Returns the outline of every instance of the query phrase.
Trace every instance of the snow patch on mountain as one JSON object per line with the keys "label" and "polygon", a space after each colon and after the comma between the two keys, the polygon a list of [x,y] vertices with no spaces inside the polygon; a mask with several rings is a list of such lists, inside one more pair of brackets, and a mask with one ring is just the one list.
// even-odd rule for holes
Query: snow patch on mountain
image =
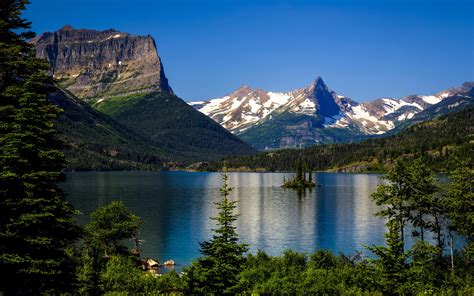
{"label": "snow patch on mountain", "polygon": [[[392,129],[401,122],[412,118],[419,112],[430,106],[438,103],[453,93],[450,89],[433,95],[421,96],[410,96],[402,98],[384,98],[360,104],[345,96],[329,90],[320,77],[307,87],[288,92],[269,92],[259,89],[252,89],[247,86],[243,86],[226,96],[206,101],[189,102],[196,109],[210,117],[232,132],[238,134],[252,127],[274,118],[273,114],[279,114],[283,112],[288,112],[297,115],[313,116],[321,119],[323,128],[350,129],[355,129],[364,134],[382,134]],[[334,112],[334,108],[327,104],[337,104],[335,112],[339,109],[338,114],[331,116]],[[324,113],[321,108],[331,111]]]}

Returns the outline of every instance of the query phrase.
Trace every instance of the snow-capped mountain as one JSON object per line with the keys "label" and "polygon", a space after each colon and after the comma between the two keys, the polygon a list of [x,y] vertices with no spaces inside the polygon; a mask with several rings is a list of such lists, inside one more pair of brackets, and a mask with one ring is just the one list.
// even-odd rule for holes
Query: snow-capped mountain
{"label": "snow-capped mountain", "polygon": [[444,99],[464,91],[469,87],[465,86],[460,88],[446,90],[433,95],[414,95],[401,98],[382,98],[369,102],[359,103],[343,95],[337,93],[329,89],[322,79],[320,76],[307,87],[284,93],[274,92],[268,92],[261,89],[254,90],[247,86],[243,86],[234,92],[223,97],[204,101],[189,103],[194,107],[210,117],[232,132],[240,136],[258,148],[272,148],[304,146],[320,143],[348,141],[373,135],[379,135],[391,130],[401,123],[411,119],[418,113],[429,107],[439,103]]}
{"label": "snow-capped mountain", "polygon": [[227,129],[234,133],[238,134],[252,126],[279,107],[288,102],[292,97],[292,93],[283,93],[267,92],[261,89],[254,90],[249,87],[244,85],[232,93],[223,97],[212,99],[208,101],[189,102],[195,108],[213,119]]}

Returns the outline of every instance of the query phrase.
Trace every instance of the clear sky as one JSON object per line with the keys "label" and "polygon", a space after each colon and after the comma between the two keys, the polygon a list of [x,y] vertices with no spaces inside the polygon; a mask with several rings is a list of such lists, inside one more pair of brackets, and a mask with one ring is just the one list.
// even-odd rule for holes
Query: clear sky
{"label": "clear sky", "polygon": [[321,75],[331,89],[362,102],[383,96],[396,97],[412,94],[430,94],[474,79],[474,0],[349,0],[293,1],[201,0],[32,0],[24,16],[33,22],[35,32],[53,31],[68,23],[76,28],[105,29],[113,28],[125,32],[144,35],[149,34],[155,38],[170,83],[176,94],[186,100],[197,100],[223,96],[244,84],[273,91],[287,91],[305,86]]}

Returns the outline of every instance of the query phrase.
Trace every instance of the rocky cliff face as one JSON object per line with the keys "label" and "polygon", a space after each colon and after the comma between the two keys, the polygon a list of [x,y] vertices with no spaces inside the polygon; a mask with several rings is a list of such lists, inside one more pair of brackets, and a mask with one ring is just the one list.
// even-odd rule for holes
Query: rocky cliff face
{"label": "rocky cliff face", "polygon": [[140,92],[159,91],[171,93],[172,91],[164,72],[154,39],[150,36],[135,36],[114,30],[101,31],[81,29],[75,29],[69,26],[65,26],[57,31],[44,33],[33,40],[36,48],[37,56],[45,59],[51,64],[52,74],[58,80],[60,85],[70,91],[79,98],[90,101],[100,101],[112,97],[125,95]]}

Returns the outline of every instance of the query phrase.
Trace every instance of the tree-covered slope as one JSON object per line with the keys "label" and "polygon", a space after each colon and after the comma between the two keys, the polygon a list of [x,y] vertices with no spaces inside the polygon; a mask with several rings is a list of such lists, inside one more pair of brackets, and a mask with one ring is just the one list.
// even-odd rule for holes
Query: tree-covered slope
{"label": "tree-covered slope", "polygon": [[[474,154],[474,107],[442,116],[432,120],[416,124],[394,135],[385,138],[371,139],[355,143],[324,145],[315,146],[304,149],[289,149],[266,152],[253,156],[228,159],[228,167],[235,169],[248,169],[252,170],[262,168],[272,171],[294,170],[298,159],[302,159],[312,170],[368,171],[372,170],[377,171],[385,170],[396,159],[400,157],[411,157],[422,156],[428,164],[439,171],[447,170],[449,166],[448,157],[455,153],[461,158],[467,158]],[[223,163],[213,163],[209,169],[219,169]]]}
{"label": "tree-covered slope", "polygon": [[58,126],[70,148],[65,150],[68,161],[67,169],[80,170],[110,170],[133,169],[160,169],[162,165],[161,158],[166,152],[152,145],[148,139],[136,133],[104,114],[95,110],[66,91],[58,90],[50,95],[50,99],[63,110],[58,119]]}
{"label": "tree-covered slope", "polygon": [[311,146],[320,143],[333,143],[355,141],[369,137],[363,134],[354,127],[348,127],[344,129],[330,128],[323,125],[324,121],[324,117],[318,116],[302,114],[297,115],[289,113],[287,110],[280,113],[274,111],[271,120],[265,120],[260,124],[251,127],[240,135],[241,138],[255,147],[260,150],[270,149],[277,147],[294,147],[297,145],[304,147]]}
{"label": "tree-covered slope", "polygon": [[233,135],[210,118],[201,113],[173,94],[161,92],[152,92],[154,93],[132,95],[127,97],[109,98],[94,105],[96,109],[107,114],[136,132],[150,138],[153,144],[167,151],[172,151],[172,155],[165,157],[169,160],[191,162],[217,160],[225,156],[251,154],[255,153],[254,149],[237,137]]}
{"label": "tree-covered slope", "polygon": [[446,98],[438,104],[433,105],[418,113],[412,118],[402,123],[394,129],[390,131],[387,135],[395,134],[408,127],[418,123],[433,119],[439,116],[446,115],[450,113],[457,112],[470,107],[474,105],[474,88],[472,82],[471,84],[465,83],[466,88],[468,84],[471,87],[470,90],[462,94],[453,95]]}

